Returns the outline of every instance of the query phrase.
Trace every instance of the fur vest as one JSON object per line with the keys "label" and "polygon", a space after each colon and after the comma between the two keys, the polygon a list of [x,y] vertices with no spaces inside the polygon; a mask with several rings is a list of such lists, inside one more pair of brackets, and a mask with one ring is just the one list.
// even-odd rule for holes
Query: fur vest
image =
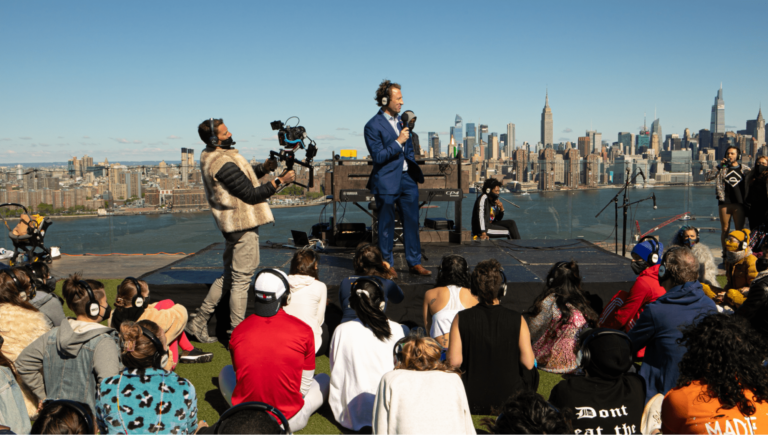
{"label": "fur vest", "polygon": [[236,149],[228,149],[217,147],[208,147],[202,152],[200,161],[206,197],[218,227],[223,233],[229,233],[253,229],[262,225],[274,222],[274,218],[268,204],[265,202],[252,205],[248,204],[231,194],[223,183],[215,178],[219,170],[227,163],[234,163],[247,177],[254,187],[258,187],[260,184],[252,166]]}
{"label": "fur vest", "polygon": [[[714,258],[710,249],[707,245],[699,242],[694,245],[691,251],[699,264],[699,282],[706,284],[711,287],[721,288],[716,278],[717,272],[717,267],[715,263]],[[678,235],[679,232],[674,236],[671,244],[674,246],[685,246]]]}

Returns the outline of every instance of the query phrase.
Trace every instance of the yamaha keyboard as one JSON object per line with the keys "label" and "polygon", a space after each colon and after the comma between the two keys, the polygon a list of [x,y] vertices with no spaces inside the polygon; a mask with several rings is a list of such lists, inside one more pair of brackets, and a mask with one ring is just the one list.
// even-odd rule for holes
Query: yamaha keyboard
{"label": "yamaha keyboard", "polygon": [[[463,197],[461,189],[419,189],[419,202],[452,202],[461,201]],[[341,189],[339,202],[368,202],[375,201],[374,195],[367,189]]]}

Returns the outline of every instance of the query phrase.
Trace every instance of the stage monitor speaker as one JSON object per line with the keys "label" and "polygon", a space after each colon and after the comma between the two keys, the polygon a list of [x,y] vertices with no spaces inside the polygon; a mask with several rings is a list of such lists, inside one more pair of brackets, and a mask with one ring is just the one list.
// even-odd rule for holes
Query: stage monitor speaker
{"label": "stage monitor speaker", "polygon": [[445,218],[426,218],[425,221],[425,227],[437,230],[454,230],[454,220],[449,220]]}

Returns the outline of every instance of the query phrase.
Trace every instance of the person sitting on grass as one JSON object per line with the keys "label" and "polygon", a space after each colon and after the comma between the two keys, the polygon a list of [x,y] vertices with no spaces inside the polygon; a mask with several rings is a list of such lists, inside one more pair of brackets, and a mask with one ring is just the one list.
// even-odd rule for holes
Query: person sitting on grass
{"label": "person sitting on grass", "polygon": [[39,337],[22,351],[17,360],[16,367],[24,382],[41,402],[48,398],[65,399],[86,403],[95,414],[94,399],[98,385],[105,378],[119,374],[122,367],[119,350],[119,337],[117,331],[100,323],[108,320],[111,314],[111,307],[107,304],[106,293],[102,283],[94,280],[83,280],[79,274],[73,274],[63,283],[63,293],[67,306],[77,316],[67,320]]}
{"label": "person sitting on grass", "polygon": [[150,292],[148,284],[144,281],[129,276],[118,286],[114,312],[110,320],[110,326],[118,330],[124,321],[150,320],[159,325],[165,331],[170,357],[164,369],[170,371],[174,369],[178,363],[203,363],[212,361],[213,354],[192,346],[188,339],[184,330],[187,324],[188,314],[184,306],[167,299],[154,303],[150,303]]}
{"label": "person sitting on grass", "polygon": [[396,342],[409,332],[407,327],[387,319],[384,310],[386,303],[384,291],[378,281],[361,277],[351,284],[350,303],[356,314],[356,318],[337,327],[333,335],[329,352],[331,379],[329,403],[336,421],[343,427],[356,431],[372,426],[374,404],[377,388],[383,375],[393,370],[394,366],[392,351]]}
{"label": "person sitting on grass", "polygon": [[598,318],[581,289],[581,278],[577,262],[559,261],[548,272],[544,289],[527,312],[530,316],[530,334],[539,369],[549,372],[562,374],[575,372],[578,368],[576,353],[579,347],[578,337],[583,328],[596,326]]}
{"label": "person sitting on grass", "polygon": [[[437,273],[436,288],[427,291],[424,296],[423,311],[424,326],[430,331],[430,336],[439,342],[444,349],[448,348],[450,336],[450,328],[454,318],[459,311],[476,306],[479,299],[470,291],[469,274],[469,268],[465,259],[458,255],[448,255],[443,258]],[[432,321],[430,329],[430,317]]]}
{"label": "person sitting on grass", "polygon": [[749,321],[754,329],[765,338],[768,339],[768,257],[764,256],[756,261],[757,276],[752,282],[746,299],[739,309],[735,314],[745,318]]}
{"label": "person sitting on grass", "polygon": [[[197,413],[197,400],[195,387],[187,380],[170,371],[163,370],[169,358],[165,331],[152,321],[142,320],[136,323],[127,320],[121,324],[120,335],[123,347],[121,357],[125,367],[120,374],[103,379],[97,390],[95,407],[98,424],[101,433],[118,434],[143,433],[188,434],[195,433],[198,428]],[[200,422],[200,426],[206,426],[205,422]]]}
{"label": "person sitting on grass", "polygon": [[50,400],[43,403],[39,415],[31,429],[31,434],[97,434],[95,421],[93,413],[87,404],[70,400]]}
{"label": "person sitting on grass", "polygon": [[558,410],[550,404],[540,395],[534,391],[526,390],[519,390],[511,395],[500,408],[495,410],[498,416],[494,418],[485,417],[482,421],[490,433],[497,434],[574,434],[572,423],[573,416],[568,409]]}
{"label": "person sitting on grass", "polygon": [[343,323],[356,319],[356,312],[350,305],[351,285],[359,278],[364,277],[376,280],[382,288],[384,293],[383,296],[386,303],[398,304],[404,300],[404,292],[392,280],[391,267],[383,258],[382,254],[378,247],[370,244],[367,244],[360,247],[356,252],[353,261],[355,275],[346,278],[340,283],[339,290],[339,299],[343,314],[341,321]]}
{"label": "person sitting on grass", "polygon": [[292,299],[288,277],[284,272],[274,269],[264,269],[255,276],[255,313],[247,318],[234,329],[230,342],[233,365],[224,366],[219,375],[219,387],[224,397],[233,405],[252,401],[270,404],[281,411],[288,420],[292,432],[305,429],[310,417],[328,400],[329,377],[325,374],[314,375],[316,367],[314,337],[311,327],[299,319],[286,313],[284,307],[290,304]]}
{"label": "person sitting on grass", "polygon": [[0,334],[0,425],[8,427],[11,431],[21,434],[29,433],[31,427],[21,387],[21,380],[16,373],[13,362],[2,353],[2,349],[4,341],[3,336]]}
{"label": "person sitting on grass", "polygon": [[752,329],[743,317],[724,314],[716,314],[704,318],[698,323],[685,328],[679,341],[687,350],[680,363],[679,376],[673,389],[665,395],[661,408],[661,429],[663,433],[689,433],[712,434],[740,433],[745,434],[768,432],[768,372],[763,365],[767,343],[763,337]]}
{"label": "person sitting on grass", "polygon": [[756,277],[758,273],[756,266],[757,258],[753,255],[749,246],[750,236],[750,230],[745,229],[731,232],[726,239],[725,244],[726,249],[724,263],[726,274],[727,283],[723,292],[716,295],[707,294],[717,302],[729,306],[734,309],[738,309],[739,306],[743,304],[751,283]]}
{"label": "person sitting on grass", "polygon": [[[465,391],[461,379],[459,370],[451,367],[440,360],[442,347],[432,338],[412,334],[395,343],[394,354],[396,362],[394,370],[385,374],[380,381],[374,404],[373,432],[379,434],[433,433],[438,434],[476,434]],[[439,415],[440,419],[424,419],[425,415]]]}
{"label": "person sitting on grass", "polygon": [[63,309],[62,301],[59,296],[54,293],[56,284],[56,281],[51,277],[49,267],[45,263],[37,262],[19,268],[29,276],[30,284],[35,290],[35,296],[29,301],[45,315],[49,328],[60,326],[61,322],[66,319]]}
{"label": "person sitting on grass", "polygon": [[296,252],[292,258],[288,281],[291,286],[291,304],[284,307],[285,312],[300,319],[313,329],[316,356],[325,353],[330,341],[328,329],[324,322],[327,303],[327,286],[318,279],[318,267],[319,255],[313,249],[301,249]]}
{"label": "person sitting on grass", "polygon": [[527,323],[520,313],[501,306],[499,301],[506,295],[506,283],[499,263],[496,259],[479,262],[471,274],[471,291],[478,299],[479,303],[473,307],[460,311],[453,320],[447,357],[450,366],[461,369],[463,382],[472,414],[490,414],[492,408],[498,406],[511,394],[518,390],[528,388],[536,390],[538,383],[538,373],[535,368],[535,360]]}
{"label": "person sitting on grass", "polygon": [[[16,365],[17,374],[20,374],[18,359],[21,353],[32,343],[50,329],[43,314],[29,302],[29,294],[32,290],[28,276],[19,269],[4,269],[0,274],[0,333],[5,341],[1,351],[5,358]],[[22,382],[21,387],[24,396],[25,404],[29,418],[35,417],[38,409],[38,400],[26,384]]]}
{"label": "person sitting on grass", "polygon": [[245,402],[228,409],[221,417],[218,422],[211,427],[202,429],[196,433],[201,434],[269,434],[292,433],[293,429],[289,431],[281,425],[282,413],[278,409],[266,404],[258,402]]}
{"label": "person sitting on grass", "polygon": [[718,292],[720,287],[716,278],[717,272],[717,267],[711,249],[705,244],[701,242],[698,228],[690,225],[683,225],[674,235],[671,246],[684,246],[689,248],[699,264],[699,280],[705,290],[708,286],[713,291]]}

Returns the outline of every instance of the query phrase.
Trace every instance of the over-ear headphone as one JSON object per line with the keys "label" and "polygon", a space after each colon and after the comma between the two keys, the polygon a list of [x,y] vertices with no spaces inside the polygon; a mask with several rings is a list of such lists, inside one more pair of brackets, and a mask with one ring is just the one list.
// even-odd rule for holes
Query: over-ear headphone
{"label": "over-ear headphone", "polygon": [[[393,348],[393,362],[395,366],[403,360],[403,351],[404,345],[407,340],[413,336],[407,335],[396,342]],[[435,346],[439,349],[442,349],[442,347],[434,338],[430,337],[421,337]]]}
{"label": "over-ear headphone", "polygon": [[34,289],[31,293],[31,295],[27,295],[27,293],[23,290],[23,286],[15,275],[10,269],[4,269],[1,271],[10,276],[16,288],[20,295],[24,295],[25,300],[33,299],[35,294]]}
{"label": "over-ear headphone", "polygon": [[[365,292],[373,303],[373,298],[367,291],[364,287],[364,283],[370,283],[376,287],[383,296],[384,292],[380,284],[377,280],[371,278],[363,277],[359,277],[351,284],[350,294],[359,292]],[[383,312],[386,306],[386,303],[383,299],[379,305],[379,309]]]}
{"label": "over-ear headphone", "polygon": [[277,422],[282,425],[282,430],[278,433],[283,434],[291,433],[289,422],[281,412],[276,408],[263,402],[244,402],[228,409],[222,414],[217,423],[214,424],[213,429],[213,434],[219,434],[219,432],[222,422],[230,418],[235,414],[242,411],[249,410],[266,412]]}
{"label": "over-ear headphone", "polygon": [[749,240],[749,236],[746,230],[742,230],[742,232],[744,235],[744,240],[741,240],[739,245],[739,249],[743,251],[744,249],[745,251],[748,247]]}
{"label": "over-ear headphone", "polygon": [[95,297],[92,289],[90,285],[84,280],[80,280],[76,283],[86,290],[87,296],[89,300],[86,310],[86,313],[90,318],[95,319],[99,317],[101,307],[98,301]]}
{"label": "over-ear headphone", "polygon": [[583,340],[579,352],[581,356],[580,361],[580,367],[587,368],[591,361],[592,357],[589,348],[589,343],[598,337],[612,335],[620,336],[626,340],[630,346],[629,359],[626,367],[629,368],[633,362],[633,359],[631,351],[632,347],[632,342],[628,335],[622,331],[608,328],[599,328],[590,330],[587,336]]}
{"label": "over-ear headphone", "polygon": [[57,404],[60,404],[73,410],[80,416],[85,423],[88,429],[88,433],[95,433],[95,429],[94,422],[89,413],[83,406],[81,403],[72,400],[61,399],[57,400],[45,401],[45,406],[49,406]]}
{"label": "over-ear headphone", "polygon": [[391,86],[391,82],[389,82],[386,87],[384,92],[384,96],[381,100],[381,104],[383,107],[388,105],[389,99],[389,93]]}
{"label": "over-ear headphone", "polygon": [[210,144],[213,146],[218,145],[219,142],[217,132],[215,127],[214,126],[214,118],[210,118],[209,120],[209,124],[211,132],[211,136],[209,140]]}
{"label": "over-ear headphone", "polygon": [[463,269],[464,274],[469,272],[469,268],[468,264],[463,256],[456,254],[450,254],[443,257],[440,264],[438,266],[437,276],[439,280],[442,274],[442,264],[447,260],[453,258],[457,258],[463,261],[464,265],[464,271]]}
{"label": "over-ear headphone", "polygon": [[658,278],[660,282],[666,276],[667,270],[666,264],[669,254],[679,249],[683,249],[683,247],[678,246],[674,246],[667,250],[664,254],[661,260],[660,266],[658,272]]}
{"label": "over-ear headphone", "polygon": [[[506,276],[502,268],[500,268],[499,272],[502,278],[502,282],[497,290],[497,299],[501,300],[506,294],[507,290],[507,281]],[[471,277],[471,286],[474,287],[477,285],[473,274]],[[471,289],[471,293],[475,294],[476,291]]]}
{"label": "over-ear headphone", "polygon": [[650,261],[653,265],[657,264],[659,260],[659,256],[660,244],[657,238],[653,236],[645,236],[637,243],[641,243],[646,240],[650,240],[654,243],[650,243],[653,249],[653,250],[648,258],[644,259],[646,262]]}
{"label": "over-ear headphone", "polygon": [[285,291],[282,296],[283,300],[282,305],[289,305],[291,300],[290,285],[286,278],[283,274],[276,270],[267,268],[262,270],[257,273],[255,277],[254,282],[255,283],[259,276],[264,273],[268,273],[273,275],[277,277],[281,280],[285,287]]}
{"label": "over-ear headphone", "polygon": [[136,294],[132,299],[132,306],[140,308],[144,307],[145,303],[149,303],[149,297],[142,297],[142,288],[139,282],[136,278],[132,277],[128,277],[125,279],[132,281],[136,289]]}
{"label": "over-ear headphone", "polygon": [[143,335],[147,337],[153,344],[156,350],[153,356],[153,367],[159,369],[163,369],[168,361],[168,353],[163,346],[161,341],[149,330],[143,326],[139,325],[142,330]]}
{"label": "over-ear headphone", "polygon": [[28,273],[27,275],[30,279],[31,291],[30,289],[29,297],[30,301],[36,297],[37,287],[37,276],[36,272],[33,267],[29,264],[25,264],[24,268]]}

